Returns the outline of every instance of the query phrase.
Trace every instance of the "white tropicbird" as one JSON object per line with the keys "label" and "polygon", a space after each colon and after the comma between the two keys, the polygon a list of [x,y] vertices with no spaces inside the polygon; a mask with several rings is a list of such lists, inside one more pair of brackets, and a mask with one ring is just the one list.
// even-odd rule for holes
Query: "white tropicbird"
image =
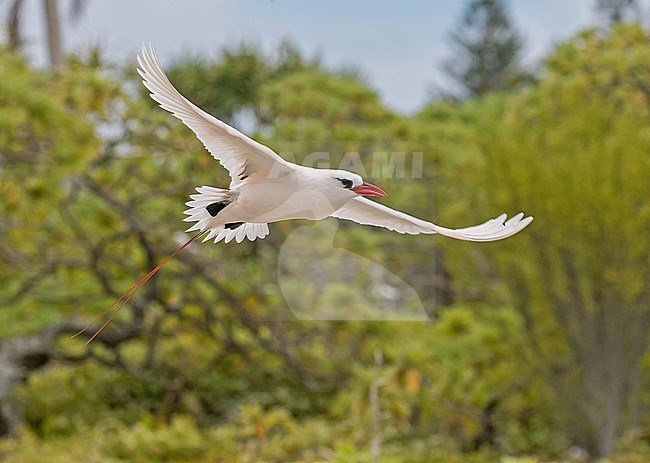
{"label": "white tropicbird", "polygon": [[226,189],[204,186],[196,188],[198,194],[191,195],[184,221],[197,222],[187,230],[199,232],[128,290],[110,307],[79,333],[84,331],[109,312],[116,304],[121,303],[115,311],[88,341],[92,341],[147,280],[172,258],[200,236],[205,234],[204,242],[211,239],[224,242],[261,239],[269,234],[268,223],[292,219],[320,220],[329,217],[350,220],[361,224],[382,227],[404,234],[439,234],[460,240],[483,242],[500,240],[516,234],[528,225],[533,219],[520,213],[507,220],[507,214],[503,214],[482,224],[460,229],[449,229],[390,208],[365,197],[383,197],[387,194],[379,187],[363,181],[362,177],[349,171],[311,168],[286,161],[271,149],[253,140],[232,127],[205,112],[181,95],[171,83],[162,68],[153,48],[149,51],[143,46],[142,54],[138,56],[139,72],[150,95],[160,106],[179,119],[193,131],[213,157],[227,169],[231,177],[230,187]]}

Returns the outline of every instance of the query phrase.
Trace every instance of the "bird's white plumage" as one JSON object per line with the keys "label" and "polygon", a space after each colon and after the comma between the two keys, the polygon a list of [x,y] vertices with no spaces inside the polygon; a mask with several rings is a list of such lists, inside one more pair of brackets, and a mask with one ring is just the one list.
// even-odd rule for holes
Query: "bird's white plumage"
{"label": "bird's white plumage", "polygon": [[497,218],[491,219],[480,225],[459,229],[449,229],[411,216],[407,214],[390,208],[365,198],[358,197],[352,199],[332,215],[334,217],[353,221],[361,224],[382,227],[404,234],[438,234],[466,241],[495,241],[511,236],[523,229],[532,221],[532,217],[524,218],[524,214],[520,213],[506,221],[507,215],[503,214]]}
{"label": "bird's white plumage", "polygon": [[167,78],[152,47],[150,54],[143,46],[142,55],[137,57],[140,66],[139,73],[143,79],[143,83],[150,92],[151,97],[164,109],[170,112],[193,131],[213,157],[219,161],[229,172],[232,179],[231,188],[235,186],[242,181],[242,177],[255,174],[268,175],[272,172],[279,173],[287,169],[291,169],[291,165],[269,148],[251,139],[232,127],[203,111],[180,94]]}
{"label": "bird's white plumage", "polygon": [[[354,193],[352,185],[359,186],[360,177],[350,172],[308,168],[287,162],[272,150],[203,111],[180,94],[173,86],[164,72],[153,49],[143,48],[142,55],[138,56],[139,72],[153,99],[163,108],[178,118],[194,132],[214,158],[218,160],[230,173],[231,181],[229,190],[205,186],[199,187],[187,205],[185,221],[196,223],[186,231],[207,230],[204,240],[241,242],[245,239],[263,238],[269,234],[268,222],[299,218],[319,219],[328,216],[354,221],[361,224],[382,227],[401,233],[412,234],[439,234],[460,240],[475,241],[495,241],[517,234],[534,219],[519,213],[508,220],[505,214],[476,226],[459,229],[449,229],[390,208]],[[207,207],[215,203],[228,205],[214,215],[208,212]],[[343,182],[339,183],[341,176],[347,176],[348,186]]]}
{"label": "bird's white plumage", "polygon": [[[229,190],[207,186],[196,187],[197,194],[190,195],[191,200],[186,203],[190,208],[183,212],[188,216],[183,220],[189,222],[197,222],[187,230],[188,232],[206,229],[206,225],[213,217],[208,213],[207,208],[210,204],[217,202],[227,202],[232,198]],[[269,233],[268,225],[265,223],[245,223],[236,229],[228,229],[222,225],[211,229],[204,237],[203,242],[214,239],[215,243],[223,240],[227,243],[234,239],[238,244],[246,238],[252,241],[258,238],[265,238]]]}
{"label": "bird's white plumage", "polygon": [[245,223],[236,229],[227,229],[223,227],[210,229],[203,240],[203,242],[212,240],[214,237],[214,242],[216,243],[222,240],[227,243],[234,239],[237,243],[241,243],[246,238],[251,241],[253,241],[258,238],[265,238],[269,233],[268,225],[265,223]]}

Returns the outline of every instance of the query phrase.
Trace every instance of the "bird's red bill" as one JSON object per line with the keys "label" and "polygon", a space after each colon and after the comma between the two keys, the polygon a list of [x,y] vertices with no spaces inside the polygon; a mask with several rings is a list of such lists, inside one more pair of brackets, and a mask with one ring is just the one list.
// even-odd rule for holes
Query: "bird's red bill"
{"label": "bird's red bill", "polygon": [[372,197],[385,197],[386,193],[380,188],[372,184],[368,183],[363,183],[363,184],[352,189],[356,193],[360,195]]}

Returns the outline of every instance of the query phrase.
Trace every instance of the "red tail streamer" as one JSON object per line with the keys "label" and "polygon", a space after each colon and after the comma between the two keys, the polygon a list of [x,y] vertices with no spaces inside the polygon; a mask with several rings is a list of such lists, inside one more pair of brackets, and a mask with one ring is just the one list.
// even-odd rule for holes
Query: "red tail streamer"
{"label": "red tail streamer", "polygon": [[130,300],[147,281],[154,275],[168,262],[205,232],[204,230],[198,233],[177,249],[153,269],[121,295],[115,302],[80,331],[72,336],[72,338],[76,337],[87,331],[91,327],[104,317],[119,303],[117,308],[100,327],[86,342],[87,345],[96,338],[99,334],[112,320],[117,314]]}

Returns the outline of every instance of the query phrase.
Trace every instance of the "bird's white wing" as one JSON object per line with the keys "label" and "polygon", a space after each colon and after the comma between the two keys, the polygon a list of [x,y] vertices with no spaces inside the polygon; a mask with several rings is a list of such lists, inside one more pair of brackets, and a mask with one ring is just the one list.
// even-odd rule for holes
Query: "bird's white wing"
{"label": "bird's white wing", "polygon": [[401,233],[413,234],[413,235],[422,233],[431,234],[438,233],[442,235],[462,240],[483,242],[500,240],[516,234],[528,225],[534,219],[530,217],[524,217],[524,213],[519,213],[508,220],[505,213],[480,225],[459,229],[449,229],[417,218],[362,197],[357,197],[352,199],[341,208],[331,215],[334,217],[354,221],[361,224],[382,227]]}
{"label": "bird's white wing", "polygon": [[229,172],[232,179],[231,187],[251,176],[260,177],[267,177],[271,175],[281,175],[292,170],[294,166],[283,159],[271,149],[251,139],[237,130],[202,110],[180,94],[171,83],[162,68],[153,48],[148,51],[144,46],[142,52],[138,57],[139,73],[143,79],[143,83],[150,92],[151,97],[164,109],[170,112],[193,131],[213,157],[219,161]]}

